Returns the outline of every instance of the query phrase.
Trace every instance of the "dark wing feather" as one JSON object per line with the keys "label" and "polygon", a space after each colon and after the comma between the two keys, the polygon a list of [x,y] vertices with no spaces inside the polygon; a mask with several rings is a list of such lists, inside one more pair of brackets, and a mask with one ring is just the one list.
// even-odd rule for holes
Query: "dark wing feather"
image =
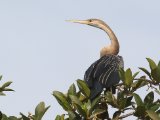
{"label": "dark wing feather", "polygon": [[103,89],[104,88],[109,88],[116,84],[118,84],[120,80],[118,72],[119,67],[122,67],[122,69],[124,64],[123,62],[123,58],[120,56],[111,55],[107,55],[100,58],[100,59],[95,62],[89,67],[85,73],[85,75],[84,79],[90,88],[91,90],[91,97],[94,96],[98,95]]}

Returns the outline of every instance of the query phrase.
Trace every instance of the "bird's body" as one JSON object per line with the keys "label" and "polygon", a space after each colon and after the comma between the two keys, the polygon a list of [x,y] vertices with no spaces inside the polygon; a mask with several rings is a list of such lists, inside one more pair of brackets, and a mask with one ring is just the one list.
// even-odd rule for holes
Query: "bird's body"
{"label": "bird's body", "polygon": [[[89,67],[85,73],[84,79],[88,85],[91,91],[91,99],[95,98],[96,96],[102,92],[103,88],[106,88],[106,90],[110,90],[115,84],[118,84],[120,79],[118,73],[119,75],[118,71],[119,67],[123,67],[123,60],[121,56],[113,55],[106,55],[100,58],[100,59],[96,61]],[[114,88],[112,92],[115,93],[115,92]]]}
{"label": "bird's body", "polygon": [[111,41],[111,44],[102,48],[100,52],[100,59],[96,61],[89,67],[85,73],[84,79],[88,85],[91,91],[90,99],[92,100],[93,99],[102,92],[103,88],[107,88],[105,89],[108,90],[114,87],[114,85],[118,84],[120,80],[118,71],[119,67],[122,67],[123,69],[123,59],[122,57],[118,55],[119,51],[119,43],[117,38],[114,33],[111,29],[106,23],[101,20],[97,19],[89,19],[87,20],[71,20],[71,22],[72,22],[89,25],[94,27],[99,28],[106,32],[109,37]]}

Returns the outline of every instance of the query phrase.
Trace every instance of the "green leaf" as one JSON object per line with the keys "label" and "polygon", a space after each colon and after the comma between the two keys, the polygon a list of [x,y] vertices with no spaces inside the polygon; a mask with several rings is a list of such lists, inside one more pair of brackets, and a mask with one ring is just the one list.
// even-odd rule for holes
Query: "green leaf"
{"label": "green leaf", "polygon": [[124,92],[119,92],[117,95],[117,102],[120,110],[121,108],[121,110],[131,105],[132,104],[131,99],[132,101],[133,96],[127,97],[126,98]]}
{"label": "green leaf", "polygon": [[134,115],[138,117],[144,117],[146,113],[144,112],[146,111],[145,106],[138,106],[136,109],[135,114]]}
{"label": "green leaf", "polygon": [[68,92],[69,95],[76,95],[76,88],[74,84],[72,84],[69,89]]}
{"label": "green leaf", "polygon": [[30,118],[29,118],[23,114],[21,113],[19,114],[22,116],[23,120],[30,120]]}
{"label": "green leaf", "polygon": [[1,111],[0,112],[0,120],[2,119],[2,115],[3,115]]}
{"label": "green leaf", "polygon": [[76,120],[76,116],[74,112],[70,111],[68,111],[69,119],[70,120]]}
{"label": "green leaf", "polygon": [[99,96],[97,97],[92,101],[91,106],[90,112],[92,112],[93,111],[95,107],[98,103],[101,97]]}
{"label": "green leaf", "polygon": [[81,92],[87,97],[91,96],[90,95],[90,90],[85,82],[81,80],[77,80],[77,84]]}
{"label": "green leaf", "polygon": [[158,63],[158,67],[160,68],[160,60]]}
{"label": "green leaf", "polygon": [[45,103],[43,102],[41,102],[36,106],[35,111],[35,116],[36,120],[41,120],[46,111],[48,110],[50,106],[49,106],[45,108]]}
{"label": "green leaf", "polygon": [[79,91],[76,96],[78,97],[80,101],[84,101],[86,98],[83,94],[82,95],[80,91]]}
{"label": "green leaf", "polygon": [[2,75],[0,75],[0,82],[2,79]]}
{"label": "green leaf", "polygon": [[154,80],[157,80],[155,81],[160,82],[160,68],[158,67],[157,67],[151,71],[151,74]]}
{"label": "green leaf", "polygon": [[156,105],[152,105],[150,108],[150,110],[155,111],[159,109],[160,108],[160,104],[154,104]]}
{"label": "green leaf", "polygon": [[9,81],[5,83],[4,83],[1,88],[4,88],[9,86],[9,85],[13,82]]}
{"label": "green leaf", "polygon": [[2,92],[0,92],[0,96],[4,96],[7,95]]}
{"label": "green leaf", "polygon": [[4,91],[15,91],[12,89],[8,88],[4,88],[3,92]]}
{"label": "green leaf", "polygon": [[117,103],[117,99],[115,97],[112,93],[113,92],[106,92],[105,98],[107,102],[108,103],[113,107],[117,108],[118,107],[119,107]]}
{"label": "green leaf", "polygon": [[160,95],[160,90],[155,90],[156,93]]}
{"label": "green leaf", "polygon": [[126,98],[122,98],[118,100],[119,109],[121,110],[125,108],[127,100]]}
{"label": "green leaf", "polygon": [[64,110],[69,111],[67,110],[72,110],[72,108],[69,103],[67,99],[64,94],[58,91],[54,91],[53,94],[53,96],[57,99],[58,103],[62,106]]}
{"label": "green leaf", "polygon": [[69,95],[71,96],[69,96],[73,104],[76,108],[79,114],[85,117],[86,117],[86,114],[84,108],[83,110],[83,105],[81,101],[79,100],[77,96]]}
{"label": "green leaf", "polygon": [[18,120],[18,118],[14,116],[11,116],[7,119],[12,120]]}
{"label": "green leaf", "polygon": [[142,87],[149,84],[148,83],[147,81],[144,80],[146,79],[140,78],[130,86],[132,86],[132,91],[138,90],[137,89]]}
{"label": "green leaf", "polygon": [[133,75],[133,79],[140,73],[138,72],[137,72]]}
{"label": "green leaf", "polygon": [[62,116],[58,115],[56,116],[55,120],[64,120],[65,118],[64,119],[65,115],[65,114],[60,115]]}
{"label": "green leaf", "polygon": [[61,116],[59,115],[57,115],[55,119],[56,120],[61,120]]}
{"label": "green leaf", "polygon": [[155,69],[157,66],[155,62],[151,59],[150,58],[146,58],[149,63],[150,67],[151,70]]}
{"label": "green leaf", "polygon": [[99,115],[105,112],[106,112],[106,110],[100,109],[95,109],[93,113],[90,117],[90,119],[93,118],[97,117],[97,115]]}
{"label": "green leaf", "polygon": [[2,116],[2,120],[9,120],[7,116],[4,114]]}
{"label": "green leaf", "polygon": [[119,120],[119,116],[121,115],[121,111],[116,111],[113,115],[113,119],[111,120]]}
{"label": "green leaf", "polygon": [[125,107],[127,107],[131,105],[132,105],[131,99],[132,101],[133,96],[130,96],[129,98],[128,96]]}
{"label": "green leaf", "polygon": [[88,116],[87,115],[86,111],[82,108],[84,107],[77,104],[74,104],[74,105],[76,108],[79,114],[83,116],[84,117]]}
{"label": "green leaf", "polygon": [[160,118],[157,113],[151,110],[148,110],[146,111],[151,119],[156,120],[160,120]]}
{"label": "green leaf", "polygon": [[154,94],[155,93],[151,92],[147,94],[144,100],[144,103],[153,103],[154,99]]}
{"label": "green leaf", "polygon": [[142,100],[138,94],[134,93],[133,94],[134,98],[136,102],[137,106],[142,106],[143,104]]}
{"label": "green leaf", "polygon": [[120,68],[119,70],[119,74],[120,78],[124,83],[125,80],[125,73],[124,69]]}
{"label": "green leaf", "polygon": [[82,102],[76,97],[78,96],[71,95],[69,96],[72,102],[77,104],[81,106],[82,104]]}
{"label": "green leaf", "polygon": [[156,111],[156,112],[160,118],[160,110]]}
{"label": "green leaf", "polygon": [[88,117],[91,113],[91,109],[92,105],[91,104],[91,100],[88,100],[88,101],[84,103],[83,108],[86,113],[86,114]]}
{"label": "green leaf", "polygon": [[141,67],[138,68],[148,75],[149,78],[152,79],[150,72],[146,69]]}
{"label": "green leaf", "polygon": [[126,70],[125,75],[125,85],[129,87],[130,87],[133,82],[132,72],[130,68]]}

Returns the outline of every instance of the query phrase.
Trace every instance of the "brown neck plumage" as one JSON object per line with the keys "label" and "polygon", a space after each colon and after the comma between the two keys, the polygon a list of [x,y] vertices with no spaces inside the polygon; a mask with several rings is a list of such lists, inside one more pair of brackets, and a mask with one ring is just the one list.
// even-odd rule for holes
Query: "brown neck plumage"
{"label": "brown neck plumage", "polygon": [[111,41],[111,44],[108,46],[101,49],[100,54],[101,57],[108,54],[117,55],[119,52],[119,43],[117,38],[114,33],[111,29],[107,24],[104,23],[98,26],[107,33]]}

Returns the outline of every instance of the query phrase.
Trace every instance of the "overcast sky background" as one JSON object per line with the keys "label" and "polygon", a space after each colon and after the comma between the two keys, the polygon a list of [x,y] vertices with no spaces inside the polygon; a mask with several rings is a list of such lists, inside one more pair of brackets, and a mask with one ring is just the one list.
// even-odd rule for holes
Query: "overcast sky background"
{"label": "overcast sky background", "polygon": [[0,72],[3,76],[3,82],[10,80],[14,82],[10,87],[16,91],[14,92],[7,93],[7,97],[0,97],[0,110],[8,115],[14,115],[18,116],[20,112],[27,114],[27,112],[33,112],[36,105],[41,101],[45,101],[46,105],[51,105],[51,107],[45,115],[44,119],[49,120],[54,119],[57,114],[61,114],[64,112],[51,94],[53,90],[56,90],[64,92],[68,90],[69,86],[78,78],[83,79],[84,72],[93,62],[99,58],[99,54],[100,48],[110,43],[109,39],[104,32],[95,28],[84,25],[70,23],[65,21],[69,19],[79,19],[98,18],[104,20],[113,30],[119,39],[121,47],[119,54],[123,56],[125,63],[125,68],[131,67],[134,71],[138,71],[137,67],[144,66],[148,68],[148,64],[144,58],[149,57],[156,61],[160,60],[160,0],[123,0],[119,1],[111,0],[46,0],[0,0]]}

